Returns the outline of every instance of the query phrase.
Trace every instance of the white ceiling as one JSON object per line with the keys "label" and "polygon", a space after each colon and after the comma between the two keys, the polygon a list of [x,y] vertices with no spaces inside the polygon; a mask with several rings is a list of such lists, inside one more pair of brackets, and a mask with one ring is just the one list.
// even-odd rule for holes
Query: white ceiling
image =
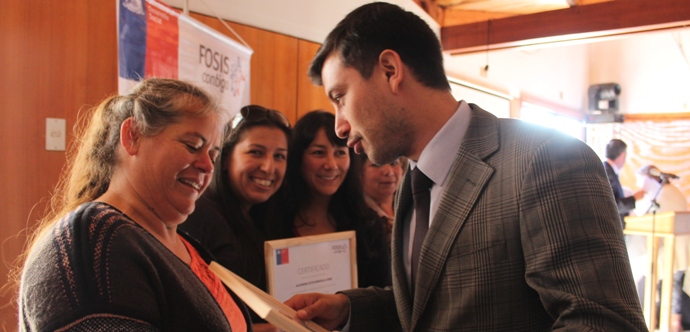
{"label": "white ceiling", "polygon": [[[311,41],[321,43],[333,27],[352,10],[362,5],[373,1],[365,0],[229,0],[159,0],[173,7],[184,8],[186,2],[190,11],[223,18],[230,21],[284,34]],[[394,3],[424,18],[438,35],[440,30],[439,25],[411,0],[391,0],[386,2]]]}

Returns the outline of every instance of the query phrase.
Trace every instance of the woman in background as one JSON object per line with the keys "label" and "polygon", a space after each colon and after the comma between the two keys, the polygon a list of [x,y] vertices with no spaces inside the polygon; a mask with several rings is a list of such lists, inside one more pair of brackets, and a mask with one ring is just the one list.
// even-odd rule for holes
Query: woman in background
{"label": "woman in background", "polygon": [[176,229],[195,208],[195,204],[210,182],[222,140],[225,116],[206,94],[191,84],[169,79],[151,79],[141,82],[130,95],[107,98],[96,110],[77,140],[76,155],[69,158],[70,171],[64,175],[53,199],[53,212],[47,217],[35,236],[26,259],[20,283],[19,302],[20,331],[70,330],[87,331],[193,331],[248,331],[251,327],[247,309],[208,269],[208,255],[192,239],[181,236]]}
{"label": "woman in background", "polygon": [[[267,289],[264,259],[264,242],[266,238],[261,228],[269,199],[282,185],[287,165],[288,147],[291,131],[288,120],[282,113],[256,105],[250,105],[242,108],[232,123],[231,133],[223,146],[222,154],[216,164],[216,172],[207,192],[198,200],[196,209],[181,227],[185,231],[198,240],[215,256],[217,262],[264,291]],[[256,322],[262,321],[254,314],[251,319]],[[263,328],[257,324],[255,331]]]}
{"label": "woman in background", "polygon": [[376,165],[369,160],[366,154],[361,154],[357,156],[360,160],[362,169],[361,177],[365,201],[367,205],[386,221],[384,225],[386,229],[388,243],[390,247],[390,240],[394,218],[394,199],[397,188],[407,166],[406,159],[402,157],[388,164],[380,165]]}
{"label": "woman in background", "polygon": [[314,111],[303,116],[294,126],[294,134],[289,147],[290,153],[287,172],[282,223],[268,228],[279,238],[313,235],[352,230],[356,230],[358,274],[358,287],[379,286],[383,287],[390,284],[390,263],[384,227],[379,217],[364,202],[359,173],[360,168],[352,150],[346,146],[346,140],[338,138],[333,130],[335,119],[333,114],[322,111]]}

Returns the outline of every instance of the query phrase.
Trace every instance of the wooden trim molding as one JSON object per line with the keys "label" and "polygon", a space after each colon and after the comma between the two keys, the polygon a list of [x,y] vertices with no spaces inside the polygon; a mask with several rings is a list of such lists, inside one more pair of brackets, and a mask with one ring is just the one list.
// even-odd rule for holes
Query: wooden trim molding
{"label": "wooden trim molding", "polygon": [[660,120],[664,121],[685,120],[690,120],[690,113],[654,113],[652,114],[624,114],[624,121],[656,121]]}
{"label": "wooden trim molding", "polygon": [[594,39],[651,31],[679,28],[690,26],[690,7],[687,0],[636,0],[634,1],[613,1],[577,6],[559,10],[530,14],[446,27],[441,29],[441,40],[443,50],[453,55],[550,43]]}

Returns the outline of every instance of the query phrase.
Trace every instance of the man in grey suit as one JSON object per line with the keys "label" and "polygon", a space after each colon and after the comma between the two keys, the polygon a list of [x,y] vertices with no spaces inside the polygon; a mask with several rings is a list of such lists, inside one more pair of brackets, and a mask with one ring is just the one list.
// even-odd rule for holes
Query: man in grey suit
{"label": "man in grey suit", "polygon": [[[589,147],[578,140],[513,119],[499,119],[476,106],[453,98],[444,73],[439,41],[426,23],[417,16],[389,3],[371,3],[354,10],[334,28],[312,61],[309,73],[315,83],[323,85],[336,110],[336,131],[357,153],[366,152],[371,160],[381,165],[403,155],[410,158],[411,168],[399,190],[392,241],[393,288],[373,288],[349,290],[336,294],[300,294],[287,301],[301,319],[312,319],[328,328],[342,328],[354,331],[546,331],[559,329],[577,331],[646,331],[629,264],[615,203],[601,162]],[[431,180],[428,229],[420,250],[416,251],[418,208],[412,208],[411,174],[417,168]]]}

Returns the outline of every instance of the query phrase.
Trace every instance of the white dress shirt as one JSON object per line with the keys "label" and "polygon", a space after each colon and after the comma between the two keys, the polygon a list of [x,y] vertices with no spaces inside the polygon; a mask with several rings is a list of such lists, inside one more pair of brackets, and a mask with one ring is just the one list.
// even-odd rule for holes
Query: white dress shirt
{"label": "white dress shirt", "polygon": [[[458,109],[422,151],[418,161],[409,160],[410,170],[419,167],[422,172],[433,181],[430,196],[430,205],[429,228],[432,223],[443,193],[447,178],[469,124],[471,109],[465,101],[460,101]],[[412,247],[411,242],[414,237],[415,223],[415,214],[413,206],[405,214],[403,237],[404,264],[409,285],[411,278],[411,265]]]}

